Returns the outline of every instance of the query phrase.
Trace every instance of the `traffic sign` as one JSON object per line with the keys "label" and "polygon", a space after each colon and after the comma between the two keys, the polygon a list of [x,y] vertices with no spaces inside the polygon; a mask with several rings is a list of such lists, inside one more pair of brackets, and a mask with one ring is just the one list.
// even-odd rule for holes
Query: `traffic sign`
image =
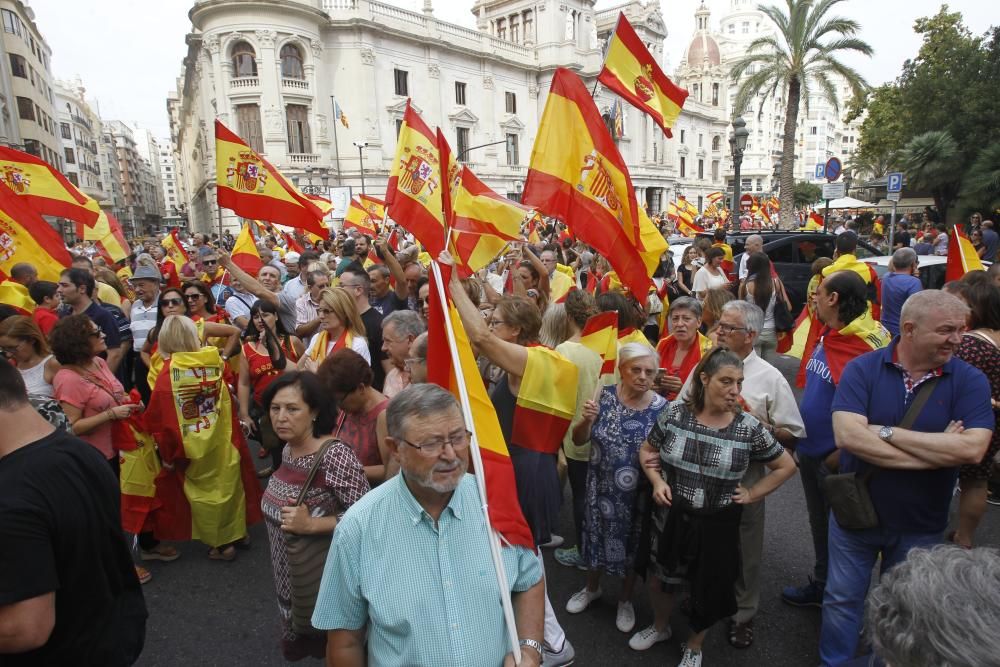
{"label": "traffic sign", "polygon": [[823,184],[822,189],[822,198],[825,200],[829,200],[841,198],[846,195],[846,187],[845,183],[841,182],[839,183],[831,183]]}
{"label": "traffic sign", "polygon": [[892,193],[897,193],[901,192],[903,183],[903,174],[899,172],[888,173],[887,188],[887,192]]}
{"label": "traffic sign", "polygon": [[825,178],[825,168],[826,170],[825,164],[821,163],[817,163],[815,167],[814,177],[817,179]]}
{"label": "traffic sign", "polygon": [[891,191],[887,193],[887,200],[896,202],[900,201],[901,195],[900,191]]}
{"label": "traffic sign", "polygon": [[747,212],[751,210],[753,205],[753,198],[751,194],[747,193],[742,195],[739,202],[741,210]]}
{"label": "traffic sign", "polygon": [[834,182],[840,177],[842,170],[842,165],[840,159],[836,157],[832,157],[826,162],[824,176],[830,182]]}

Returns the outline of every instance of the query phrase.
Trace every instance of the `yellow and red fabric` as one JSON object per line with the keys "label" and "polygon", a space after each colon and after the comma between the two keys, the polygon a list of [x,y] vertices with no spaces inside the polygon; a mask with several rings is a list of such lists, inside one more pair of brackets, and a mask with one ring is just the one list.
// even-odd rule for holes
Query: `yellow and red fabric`
{"label": "yellow and red fabric", "polygon": [[28,288],[17,282],[10,280],[4,280],[0,285],[0,303],[13,307],[20,315],[31,316],[37,306],[29,293]]}
{"label": "yellow and red fabric", "polygon": [[61,271],[70,265],[71,258],[60,235],[36,212],[29,206],[28,202],[19,197],[8,187],[0,182],[0,281],[9,278],[11,270],[15,264],[24,262],[32,264],[38,272],[39,279],[58,282]]}
{"label": "yellow and red fabric", "polygon": [[54,167],[40,158],[33,155],[4,146],[0,146],[0,181],[23,199],[30,209],[40,214],[62,217],[90,226],[96,222],[100,209],[94,204],[90,205],[93,200],[85,195]]}
{"label": "yellow and red fabric", "polygon": [[822,231],[824,228],[824,221],[823,217],[814,211],[811,211],[805,224],[803,229],[807,231]]}
{"label": "yellow and red fabric", "polygon": [[282,235],[286,243],[287,249],[290,251],[301,253],[305,252],[305,249],[292,233],[281,231]]}
{"label": "yellow and red fabric", "polygon": [[[130,417],[112,423],[114,441],[118,452],[122,527],[127,532],[135,535],[154,528],[152,516],[157,508],[162,506],[162,500],[157,498],[157,481],[162,469],[154,440],[146,431],[143,414],[134,412]],[[141,401],[136,390],[132,390],[129,402],[137,404]]]}
{"label": "yellow and red fabric", "polygon": [[320,235],[325,235],[329,232],[322,221],[326,214],[314,199],[303,194],[265,159],[250,148],[248,144],[216,119],[215,124],[216,154],[216,174],[217,196],[219,205],[230,209],[241,217],[265,220],[307,230]]}
{"label": "yellow and red fabric", "polygon": [[600,381],[606,385],[609,378],[613,381],[616,369],[618,344],[618,314],[614,311],[606,311],[593,316],[588,319],[581,333],[580,343],[601,356],[602,362],[600,373]]}
{"label": "yellow and red fabric", "polygon": [[638,343],[653,348],[653,346],[641,330],[631,327],[620,329],[618,333],[618,343],[620,347],[630,343]]}
{"label": "yellow and red fabric", "polygon": [[317,365],[319,364],[335,351],[342,349],[352,349],[353,338],[353,334],[350,330],[345,328],[344,330],[334,343],[333,347],[328,350],[329,342],[329,331],[324,328],[316,334],[318,338],[309,354],[309,358]]}
{"label": "yellow and red fabric", "polygon": [[456,264],[463,276],[484,268],[502,252],[509,242],[519,239],[522,225],[532,214],[531,210],[498,194],[482,183],[468,167],[461,170],[458,186],[451,193],[453,215],[451,219],[451,242]]}
{"label": "yellow and red fabric", "polygon": [[165,263],[168,262],[173,266],[174,272],[177,276],[181,275],[184,266],[188,263],[189,259],[187,253],[177,235],[177,228],[172,228],[162,241],[161,244],[165,251]]}
{"label": "yellow and red fabric", "polygon": [[[472,471],[484,476],[487,498],[488,515],[492,526],[509,544],[534,549],[533,536],[519,504],[513,467],[508,449],[494,409],[481,378],[471,346],[460,317],[451,302],[442,303],[439,297],[436,281],[432,273],[429,297],[427,366],[429,381],[445,388],[461,401],[455,368],[460,367],[464,379],[473,421],[468,427],[474,434],[472,446],[478,447],[483,463],[483,470]],[[445,320],[446,316],[451,322],[458,359],[452,356]],[[442,265],[443,280],[448,281],[448,269]]]}
{"label": "yellow and red fabric", "polygon": [[386,202],[377,198],[361,194],[352,198],[343,224],[345,228],[354,228],[359,230],[362,234],[371,238],[377,238],[380,223],[384,220],[386,212]]}
{"label": "yellow and red fabric", "polygon": [[945,281],[960,280],[968,271],[985,270],[982,261],[968,237],[957,226],[953,226],[950,235],[946,265]]}
{"label": "yellow and red fabric", "polygon": [[231,253],[231,257],[234,264],[247,273],[252,276],[256,276],[263,266],[263,262],[259,254],[251,228],[252,222],[245,221],[236,239]]}
{"label": "yellow and red fabric", "polygon": [[542,214],[563,220],[576,236],[606,258],[625,284],[636,294],[645,294],[651,282],[642,254],[643,235],[638,204],[628,170],[589,93],[577,74],[560,67],[555,73],[536,137],[521,203],[535,208]]}
{"label": "yellow and red fabric", "polygon": [[578,368],[572,362],[553,350],[540,346],[527,347],[528,357],[525,371],[522,377],[516,401],[511,439],[519,445],[539,452],[552,454],[558,451],[575,411]]}
{"label": "yellow and red fabric", "polygon": [[823,334],[822,341],[826,354],[827,362],[834,384],[838,384],[844,369],[848,362],[862,354],[888,346],[891,340],[891,335],[880,322],[874,319],[870,311],[867,311],[840,330],[830,329]]}
{"label": "yellow and red fabric", "polygon": [[616,93],[631,104],[650,116],[668,137],[672,137],[671,128],[679,115],[689,92],[676,85],[666,76],[635,31],[623,13],[619,13],[617,25],[608,45],[604,65],[598,77],[598,81]]}
{"label": "yellow and red fabric", "polygon": [[[679,377],[683,384],[699,362],[704,354],[710,350],[712,346],[711,340],[699,332],[696,340],[689,347],[679,366],[673,366],[679,343],[673,334],[668,334],[661,338],[656,347],[659,360],[659,367],[667,370],[668,374]],[[667,398],[672,401],[677,394],[668,394]]]}
{"label": "yellow and red fabric", "polygon": [[857,274],[867,284],[867,291],[866,295],[870,304],[873,317],[877,320],[880,319],[880,298],[881,282],[876,271],[872,265],[859,261],[854,254],[844,254],[837,257],[832,264],[822,269],[822,276],[826,277],[837,271],[851,271]]}

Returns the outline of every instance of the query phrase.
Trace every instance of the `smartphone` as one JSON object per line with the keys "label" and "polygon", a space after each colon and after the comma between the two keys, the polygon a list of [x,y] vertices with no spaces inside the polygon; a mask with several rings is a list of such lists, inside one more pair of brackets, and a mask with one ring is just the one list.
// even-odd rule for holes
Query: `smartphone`
{"label": "smartphone", "polygon": [[662,367],[658,368],[655,380],[657,383],[661,383],[668,372],[668,369]]}

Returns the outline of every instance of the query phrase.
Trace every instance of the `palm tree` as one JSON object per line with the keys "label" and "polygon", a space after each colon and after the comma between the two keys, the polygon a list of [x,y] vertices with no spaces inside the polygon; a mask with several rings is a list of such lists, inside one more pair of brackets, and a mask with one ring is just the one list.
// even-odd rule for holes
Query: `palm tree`
{"label": "palm tree", "polygon": [[900,166],[906,175],[908,183],[918,190],[929,191],[933,197],[942,222],[947,223],[947,212],[958,197],[964,173],[964,159],[956,141],[947,131],[930,131],[914,137],[902,150],[900,156]]}
{"label": "palm tree", "polygon": [[854,176],[855,181],[878,179],[887,175],[893,168],[898,161],[896,155],[883,153],[873,157],[866,156],[859,152],[854,152],[844,165],[845,172],[850,171]]}
{"label": "palm tree", "polygon": [[834,78],[842,79],[851,89],[853,97],[861,97],[869,86],[859,72],[837,60],[839,53],[854,51],[870,56],[873,52],[871,46],[855,36],[861,27],[858,22],[838,16],[827,16],[831,9],[842,0],[785,0],[786,8],[772,5],[758,7],[774,24],[776,33],[755,39],[748,47],[746,55],[734,64],[730,72],[733,81],[740,81],[734,104],[733,115],[741,113],[755,96],[760,95],[761,110],[769,97],[777,94],[786,100],[780,181],[781,222],[790,227],[794,213],[794,165],[797,122],[800,104],[804,96],[807,104],[812,87],[818,87],[835,111],[839,113],[840,107]]}
{"label": "palm tree", "polygon": [[1000,142],[989,145],[983,149],[966,173],[962,188],[962,195],[964,202],[971,204],[975,209],[981,207],[991,211],[1000,207]]}

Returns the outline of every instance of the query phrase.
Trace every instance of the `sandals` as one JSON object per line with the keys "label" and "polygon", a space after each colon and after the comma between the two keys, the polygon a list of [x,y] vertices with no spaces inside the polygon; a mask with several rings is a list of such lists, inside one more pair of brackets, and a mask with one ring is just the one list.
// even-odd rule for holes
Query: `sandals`
{"label": "sandals", "polygon": [[147,569],[138,565],[134,565],[135,571],[140,584],[143,585],[151,581],[152,577],[151,572]]}
{"label": "sandals", "polygon": [[212,560],[231,561],[235,560],[236,556],[236,552],[235,547],[231,545],[228,545],[222,548],[211,548],[208,553],[208,558]]}
{"label": "sandals", "polygon": [[177,560],[180,556],[179,552],[172,546],[159,544],[148,551],[140,549],[140,558],[144,561],[151,561],[156,560],[164,562],[171,562]]}
{"label": "sandals", "polygon": [[728,639],[731,645],[738,649],[745,649],[750,647],[753,642],[753,621],[752,619],[744,623],[731,622]]}

